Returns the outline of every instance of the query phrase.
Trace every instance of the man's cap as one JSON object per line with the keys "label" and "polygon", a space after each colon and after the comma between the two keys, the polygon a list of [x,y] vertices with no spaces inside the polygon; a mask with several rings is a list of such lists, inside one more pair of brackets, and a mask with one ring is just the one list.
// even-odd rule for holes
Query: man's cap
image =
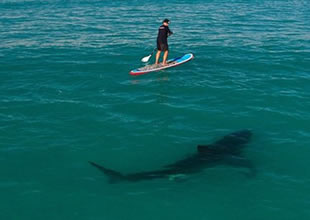
{"label": "man's cap", "polygon": [[170,20],[169,19],[165,19],[164,18],[163,23],[170,23]]}

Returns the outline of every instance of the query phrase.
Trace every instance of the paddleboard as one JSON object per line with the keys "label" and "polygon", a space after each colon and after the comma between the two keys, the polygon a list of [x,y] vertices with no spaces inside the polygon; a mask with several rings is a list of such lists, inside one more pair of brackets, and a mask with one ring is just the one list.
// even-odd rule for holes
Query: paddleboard
{"label": "paddleboard", "polygon": [[152,72],[158,71],[169,68],[177,66],[187,62],[193,59],[194,57],[195,56],[191,53],[189,53],[184,55],[167,61],[167,65],[159,64],[155,64],[149,65],[136,69],[132,70],[129,74],[134,75],[140,75]]}

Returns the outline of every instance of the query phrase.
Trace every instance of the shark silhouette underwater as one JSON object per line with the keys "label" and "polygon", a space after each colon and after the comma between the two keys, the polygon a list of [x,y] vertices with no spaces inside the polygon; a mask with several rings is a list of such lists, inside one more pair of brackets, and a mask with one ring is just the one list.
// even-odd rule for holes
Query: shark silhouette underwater
{"label": "shark silhouette underwater", "polygon": [[228,134],[217,141],[209,145],[198,145],[196,153],[184,159],[168,165],[158,170],[144,172],[140,172],[126,175],[114,170],[106,168],[103,166],[93,162],[89,161],[91,165],[97,168],[109,177],[110,183],[114,183],[122,181],[128,181],[133,182],[145,180],[150,180],[160,178],[165,178],[172,179],[185,176],[185,175],[197,173],[203,171],[204,169],[214,167],[220,165],[229,165],[235,167],[247,168],[250,171],[246,174],[249,176],[255,176],[255,169],[251,161],[243,157],[242,153],[243,149],[250,140],[252,133],[250,130],[241,130]]}

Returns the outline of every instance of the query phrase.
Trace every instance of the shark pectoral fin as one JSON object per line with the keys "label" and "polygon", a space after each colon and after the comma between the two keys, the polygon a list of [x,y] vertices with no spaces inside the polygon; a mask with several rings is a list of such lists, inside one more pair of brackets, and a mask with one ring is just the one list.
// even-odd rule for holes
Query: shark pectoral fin
{"label": "shark pectoral fin", "polygon": [[101,171],[106,175],[109,177],[109,183],[115,183],[122,180],[125,180],[125,176],[123,175],[119,172],[109,169],[106,168],[100,165],[90,161],[88,161],[91,165],[95,167]]}
{"label": "shark pectoral fin", "polygon": [[229,165],[234,167],[245,168],[249,169],[249,173],[246,173],[246,176],[249,177],[255,177],[257,172],[255,167],[252,161],[249,160],[241,157],[231,157],[227,159],[225,159],[225,163]]}

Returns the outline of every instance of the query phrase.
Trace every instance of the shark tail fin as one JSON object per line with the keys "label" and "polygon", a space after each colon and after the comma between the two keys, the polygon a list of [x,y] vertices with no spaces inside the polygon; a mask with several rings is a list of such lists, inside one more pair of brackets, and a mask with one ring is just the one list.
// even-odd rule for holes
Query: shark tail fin
{"label": "shark tail fin", "polygon": [[116,183],[120,181],[125,180],[125,176],[119,172],[115,171],[111,169],[108,169],[96,163],[89,161],[88,161],[91,165],[95,167],[101,171],[107,176],[109,177],[109,183]]}

